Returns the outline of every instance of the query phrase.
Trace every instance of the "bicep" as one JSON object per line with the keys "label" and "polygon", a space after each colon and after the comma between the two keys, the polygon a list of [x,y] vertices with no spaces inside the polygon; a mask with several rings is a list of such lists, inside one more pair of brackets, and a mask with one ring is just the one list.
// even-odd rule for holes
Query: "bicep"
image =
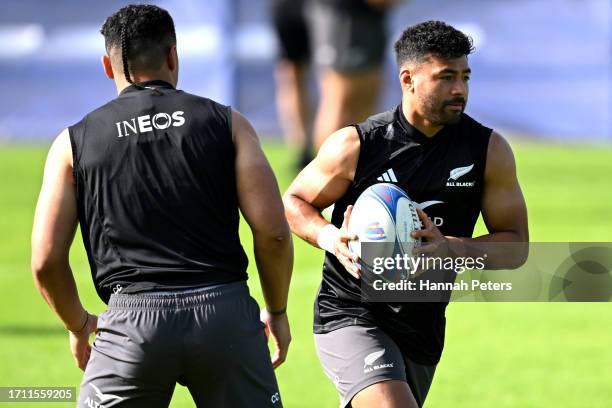
{"label": "bicep", "polygon": [[255,131],[247,120],[237,112],[232,113],[234,143],[236,150],[236,157],[235,162],[237,191],[240,209],[248,224],[255,230],[274,227],[280,227],[284,222],[284,212],[279,190],[276,179],[269,163],[262,149]]}
{"label": "bicep", "polygon": [[485,183],[482,201],[482,207],[483,219],[489,232],[515,232],[527,240],[528,233],[527,222],[527,211],[525,201],[517,178],[515,161],[510,145],[498,134],[493,132],[489,144],[485,174]]}
{"label": "bicep", "polygon": [[43,258],[56,257],[67,257],[75,233],[77,222],[76,195],[72,171],[72,158],[68,132],[65,130],[56,138],[49,151],[45,165],[43,180],[36,208],[33,227],[32,242],[33,257],[38,256]]}

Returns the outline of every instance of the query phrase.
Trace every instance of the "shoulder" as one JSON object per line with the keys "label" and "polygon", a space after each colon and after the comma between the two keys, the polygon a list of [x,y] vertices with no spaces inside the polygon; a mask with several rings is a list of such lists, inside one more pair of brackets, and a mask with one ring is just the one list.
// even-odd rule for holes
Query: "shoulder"
{"label": "shoulder", "polygon": [[355,172],[359,156],[361,144],[358,132],[356,126],[348,126],[337,131],[328,137],[321,147],[314,161],[321,168],[336,174],[343,174],[346,178],[353,179]]}
{"label": "shoulder", "polygon": [[231,106],[223,104],[212,99],[205,97],[188,93],[180,90],[179,93],[187,103],[187,105],[194,106],[198,110],[198,114],[200,118],[208,120],[214,120],[219,121],[231,127],[233,120],[233,111]]}
{"label": "shoulder", "polygon": [[398,107],[396,107],[387,111],[380,113],[371,116],[363,122],[356,125],[358,130],[363,133],[369,133],[375,131],[376,129],[385,127],[392,123],[396,120],[397,116],[397,111]]}
{"label": "shoulder", "polygon": [[258,139],[257,133],[252,125],[248,119],[248,118],[238,111],[228,107],[230,116],[232,139],[235,143],[239,143],[241,139],[247,138],[252,139]]}
{"label": "shoulder", "polygon": [[335,132],[327,138],[321,148],[322,151],[333,153],[337,155],[341,155],[348,151],[354,151],[359,149],[360,139],[357,130],[355,126],[347,126]]}
{"label": "shoulder", "polygon": [[485,126],[468,115],[464,113],[458,126],[458,137],[467,145],[475,159],[479,162],[485,164],[485,170],[488,165],[488,162],[490,158],[489,147],[494,132],[492,128]]}
{"label": "shoulder", "polygon": [[72,167],[73,163],[72,152],[69,129],[66,128],[56,137],[51,145],[48,154],[47,162],[53,162],[59,165],[67,166]]}
{"label": "shoulder", "polygon": [[492,131],[489,139],[487,155],[489,159],[502,159],[512,157],[513,159],[513,152],[509,142],[499,133],[496,131]]}
{"label": "shoulder", "polygon": [[515,158],[510,144],[502,135],[495,131],[492,131],[489,141],[487,151],[487,157],[485,173],[485,179],[490,180],[507,177],[514,177],[516,170]]}
{"label": "shoulder", "polygon": [[117,108],[116,103],[116,98],[110,101],[89,112],[82,117],[79,121],[69,126],[65,131],[70,130],[70,131],[82,129],[85,129],[89,121],[94,120],[100,120],[107,115],[109,111]]}
{"label": "shoulder", "polygon": [[223,140],[228,132],[232,132],[233,126],[233,116],[231,106],[225,105],[214,100],[206,97],[186,92],[182,90],[178,90],[170,94],[171,96],[170,104],[179,110],[184,111],[184,114],[194,126],[203,126],[212,129],[216,132],[221,131]]}
{"label": "shoulder", "polygon": [[212,99],[202,96],[194,94],[182,90],[178,90],[173,94],[180,98],[181,98],[188,102],[207,107],[210,109],[222,111],[227,112],[231,112],[231,107],[223,104]]}
{"label": "shoulder", "polygon": [[463,113],[460,124],[461,127],[472,134],[488,139],[492,135],[493,129],[484,125],[467,114]]}

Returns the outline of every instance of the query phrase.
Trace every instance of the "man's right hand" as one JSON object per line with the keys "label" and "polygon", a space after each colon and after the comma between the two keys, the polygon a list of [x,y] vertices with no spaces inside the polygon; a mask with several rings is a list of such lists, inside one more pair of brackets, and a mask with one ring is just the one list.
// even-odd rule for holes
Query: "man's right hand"
{"label": "man's right hand", "polygon": [[357,240],[358,236],[354,234],[349,234],[348,227],[349,220],[352,212],[353,206],[349,205],[344,213],[344,219],[334,247],[334,255],[351,275],[357,279],[360,277],[360,269],[358,265],[359,256],[351,251],[348,246],[349,241]]}
{"label": "man's right hand", "polygon": [[77,333],[69,331],[70,343],[70,348],[76,364],[80,369],[84,371],[89,360],[91,352],[91,347],[89,343],[89,336],[97,331],[97,316],[89,313],[84,327]]}
{"label": "man's right hand", "polygon": [[[284,214],[284,209],[275,176],[263,152],[255,131],[247,119],[237,112],[232,111],[232,124],[236,155],[236,167],[237,189],[240,209],[253,234],[254,254],[265,304],[277,311],[288,303],[288,293],[293,264],[293,247],[291,233]],[[265,324],[266,334],[271,334],[276,347],[272,362],[274,369],[285,361],[291,337],[286,313],[271,316],[265,309],[260,316],[261,321]]]}
{"label": "man's right hand", "polygon": [[268,338],[271,336],[275,346],[275,352],[272,358],[272,364],[274,369],[281,365],[286,359],[291,338],[290,328],[288,318],[286,312],[279,315],[271,315],[266,309],[262,309],[260,316],[261,321],[265,324],[265,333]]}

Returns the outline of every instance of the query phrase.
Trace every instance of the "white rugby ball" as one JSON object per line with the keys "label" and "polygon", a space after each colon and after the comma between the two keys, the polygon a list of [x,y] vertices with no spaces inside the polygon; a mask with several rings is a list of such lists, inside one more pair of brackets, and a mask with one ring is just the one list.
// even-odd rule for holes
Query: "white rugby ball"
{"label": "white rugby ball", "polygon": [[349,234],[357,235],[358,239],[349,243],[349,249],[361,257],[361,243],[382,243],[376,246],[376,256],[385,257],[391,257],[398,253],[409,253],[416,244],[420,243],[420,239],[415,239],[410,235],[412,231],[421,229],[421,223],[413,203],[405,192],[394,184],[386,183],[379,183],[369,187],[360,195],[355,203],[349,220],[348,229]]}

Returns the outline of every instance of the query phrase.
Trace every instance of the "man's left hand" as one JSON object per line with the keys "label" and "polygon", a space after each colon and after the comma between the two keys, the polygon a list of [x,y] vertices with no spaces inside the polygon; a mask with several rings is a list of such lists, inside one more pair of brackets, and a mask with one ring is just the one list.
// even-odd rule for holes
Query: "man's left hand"
{"label": "man's left hand", "polygon": [[413,250],[413,255],[418,256],[422,254],[428,257],[444,257],[449,255],[449,242],[448,238],[444,236],[423,210],[417,208],[416,211],[424,227],[420,230],[414,231],[410,234],[414,238],[421,238],[426,242]]}

